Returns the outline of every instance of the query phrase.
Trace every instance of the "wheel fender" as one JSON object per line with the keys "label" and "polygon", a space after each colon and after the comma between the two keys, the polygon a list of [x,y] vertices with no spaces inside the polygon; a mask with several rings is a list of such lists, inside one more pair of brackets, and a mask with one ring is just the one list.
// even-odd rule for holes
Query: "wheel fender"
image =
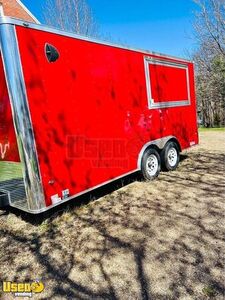
{"label": "wheel fender", "polygon": [[176,137],[171,135],[172,136],[168,136],[148,142],[144,145],[143,146],[140,152],[139,152],[137,164],[137,167],[140,171],[141,167],[141,163],[143,155],[147,148],[152,147],[150,146],[155,146],[160,150],[162,150],[168,141],[173,140],[177,142],[180,149],[180,147],[179,143]]}

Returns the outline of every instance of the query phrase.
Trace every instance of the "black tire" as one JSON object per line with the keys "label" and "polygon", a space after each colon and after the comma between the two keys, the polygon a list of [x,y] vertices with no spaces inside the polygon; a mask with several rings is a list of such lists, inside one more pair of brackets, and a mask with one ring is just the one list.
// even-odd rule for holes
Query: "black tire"
{"label": "black tire", "polygon": [[171,141],[167,143],[161,152],[161,158],[163,170],[164,169],[168,171],[172,171],[176,169],[179,163],[180,159],[180,152],[177,143]]}
{"label": "black tire", "polygon": [[157,150],[152,148],[150,148],[146,150],[143,155],[141,165],[141,170],[143,177],[147,180],[154,180],[159,175],[161,168],[161,161],[160,156]]}

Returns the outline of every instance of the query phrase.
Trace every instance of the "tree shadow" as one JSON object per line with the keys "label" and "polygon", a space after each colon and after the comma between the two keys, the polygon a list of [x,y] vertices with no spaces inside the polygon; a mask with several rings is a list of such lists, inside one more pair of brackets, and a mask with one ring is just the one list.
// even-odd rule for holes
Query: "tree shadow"
{"label": "tree shadow", "polygon": [[8,206],[9,207],[0,208],[0,212],[2,210],[4,214],[12,213],[24,220],[34,225],[40,225],[44,221],[55,217],[61,215],[68,210],[72,210],[91,203],[91,202],[96,200],[107,195],[136,181],[142,181],[144,180],[140,172],[135,172],[135,173],[128,175],[104,185],[84,194],[61,204],[45,212],[35,215],[28,213],[26,213],[16,208]]}
{"label": "tree shadow", "polygon": [[2,269],[6,268],[8,272],[3,272],[2,280],[33,280],[33,274],[45,283],[46,289],[39,299],[176,299],[183,297],[194,299],[205,299],[209,297],[201,291],[206,290],[208,286],[213,288],[217,297],[223,297],[225,293],[223,278],[224,246],[224,229],[222,221],[225,215],[223,193],[225,187],[222,162],[225,155],[213,155],[209,152],[205,152],[200,157],[198,153],[193,153],[183,159],[177,171],[162,173],[158,180],[149,183],[142,181],[138,174],[134,174],[79,198],[59,208],[55,211],[49,211],[47,215],[42,216],[42,221],[28,219],[21,214],[13,215],[11,210],[0,216],[0,232],[2,249],[8,249],[0,259]]}

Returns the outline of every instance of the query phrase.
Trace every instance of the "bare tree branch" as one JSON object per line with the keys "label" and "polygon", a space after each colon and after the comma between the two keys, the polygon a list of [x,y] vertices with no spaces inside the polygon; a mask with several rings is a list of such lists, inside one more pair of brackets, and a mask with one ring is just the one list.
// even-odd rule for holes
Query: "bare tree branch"
{"label": "bare tree branch", "polygon": [[73,32],[83,35],[90,36],[94,36],[94,37],[98,36],[98,29],[92,13],[90,8],[85,0],[69,0],[65,1],[61,0],[46,0],[43,8],[44,14],[44,18],[47,25],[50,25],[66,31]]}
{"label": "bare tree branch", "polygon": [[225,0],[194,0],[194,2],[198,4],[200,10],[196,15],[196,20],[194,26],[195,32],[195,36],[199,44],[199,48],[195,52],[193,56],[196,66],[196,71],[197,95],[198,105],[205,126],[225,125]]}
{"label": "bare tree branch", "polygon": [[197,3],[200,9],[200,12],[196,13],[196,21],[194,25],[194,28],[196,32],[196,38],[201,42],[207,40],[211,41],[216,50],[225,57],[225,4],[224,0],[194,0],[195,3]]}

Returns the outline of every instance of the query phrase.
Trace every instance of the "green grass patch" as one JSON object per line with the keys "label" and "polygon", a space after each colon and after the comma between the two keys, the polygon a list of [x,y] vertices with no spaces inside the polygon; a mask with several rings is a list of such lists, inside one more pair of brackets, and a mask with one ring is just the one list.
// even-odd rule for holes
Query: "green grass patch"
{"label": "green grass patch", "polygon": [[198,132],[203,132],[218,131],[225,131],[225,127],[219,127],[209,128],[201,127],[197,129],[200,131]]}
{"label": "green grass patch", "polygon": [[215,297],[217,294],[217,292],[215,288],[211,285],[207,286],[205,286],[202,291],[204,295],[210,298]]}
{"label": "green grass patch", "polygon": [[23,177],[22,172],[22,164],[20,163],[9,162],[1,161],[0,164],[0,182],[3,181],[5,181],[13,179],[21,178]]}

